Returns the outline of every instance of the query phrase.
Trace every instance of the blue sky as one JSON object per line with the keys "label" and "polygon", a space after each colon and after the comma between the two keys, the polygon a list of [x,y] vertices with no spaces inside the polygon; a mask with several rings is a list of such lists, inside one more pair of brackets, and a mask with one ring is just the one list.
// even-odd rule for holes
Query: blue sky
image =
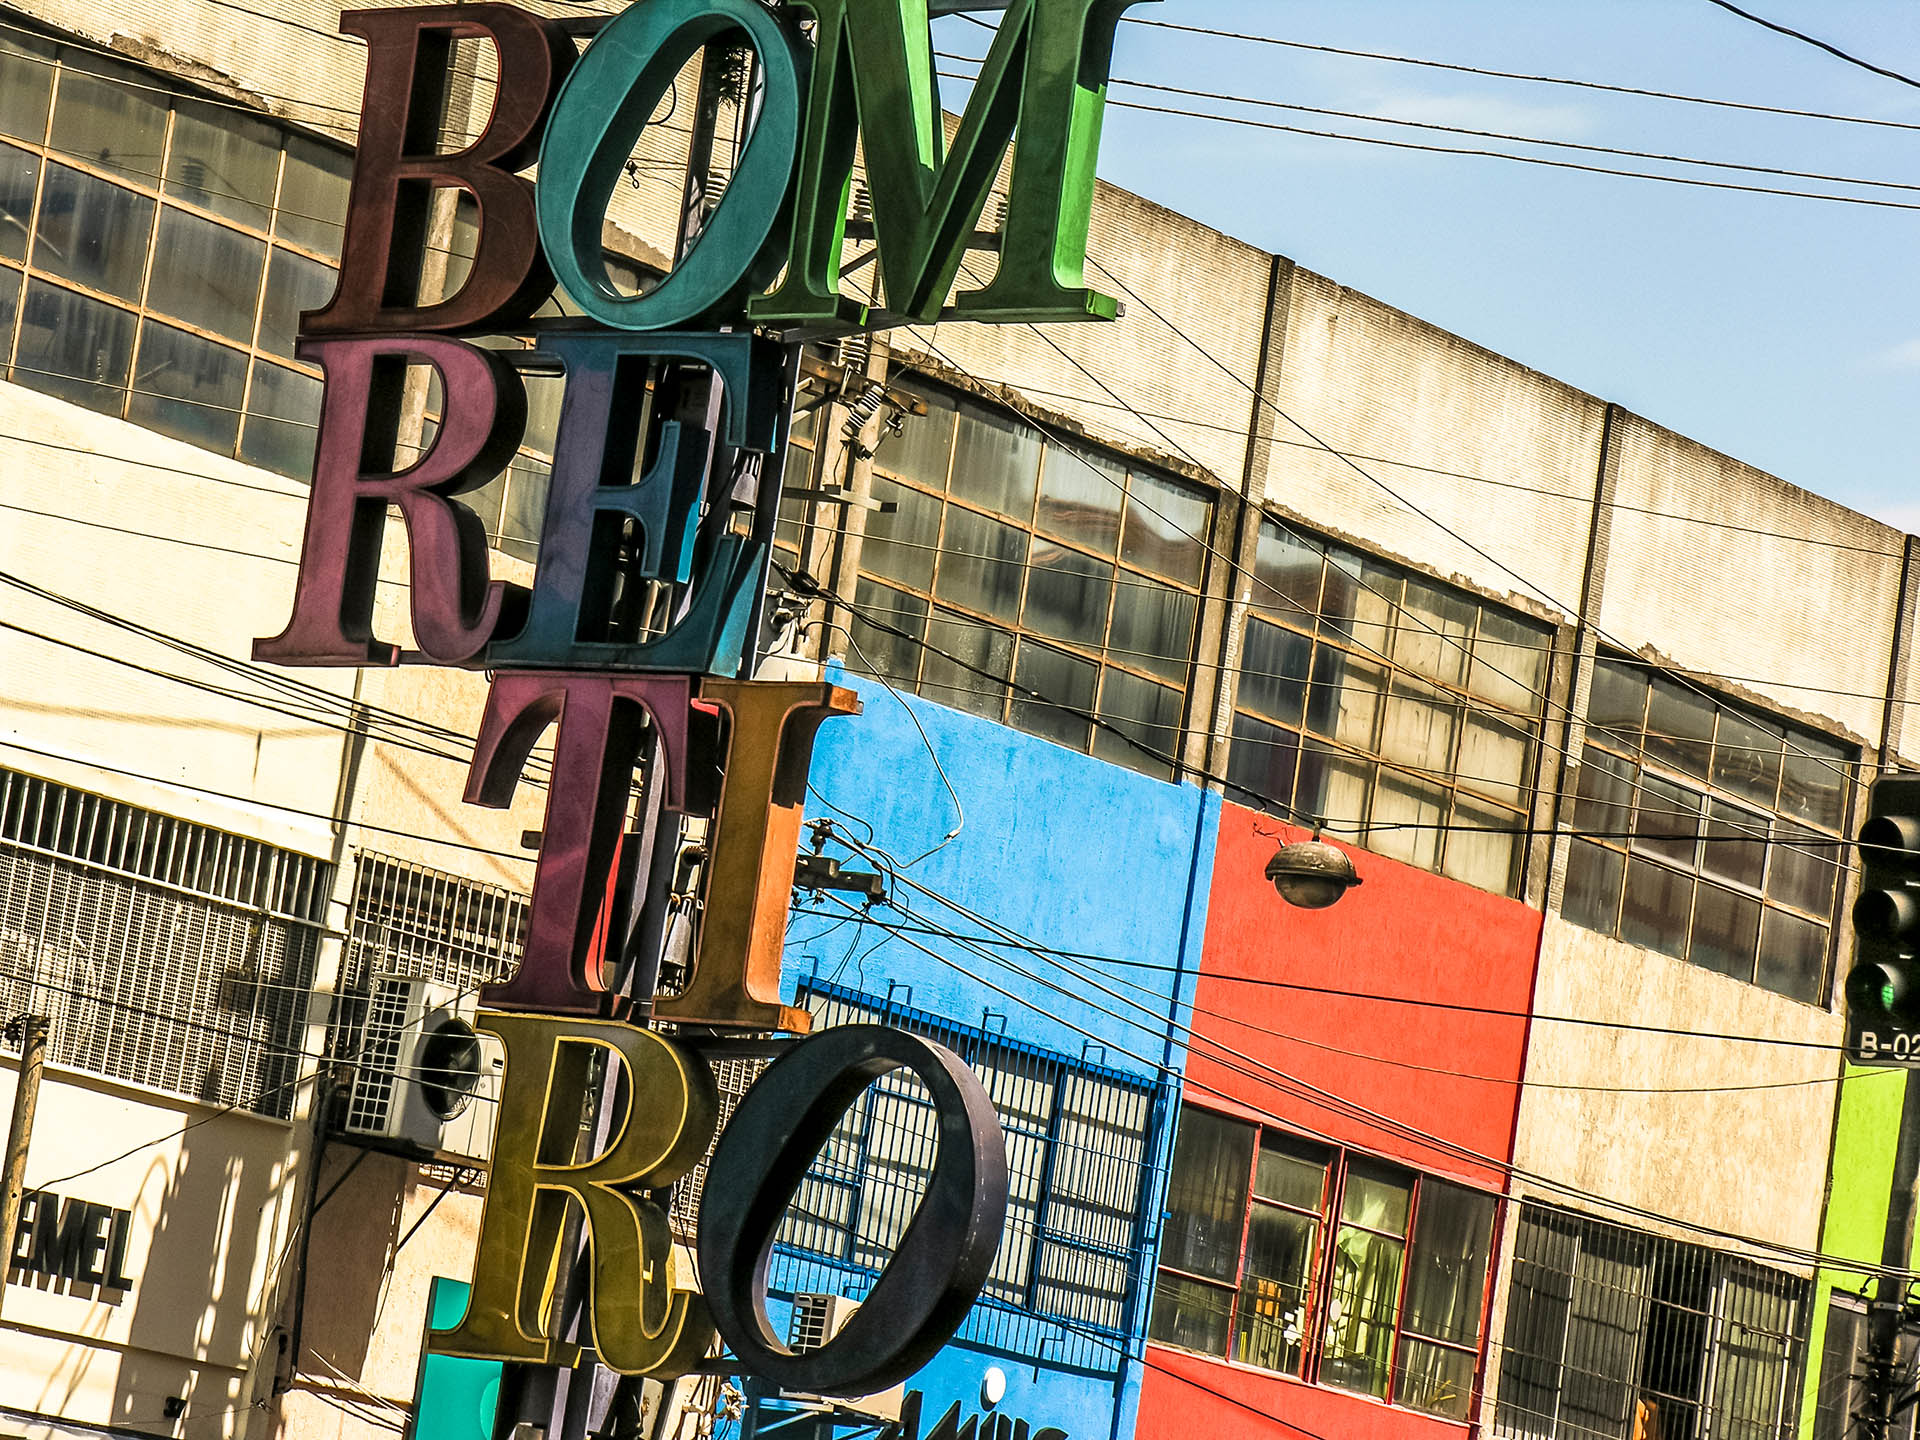
{"label": "blue sky", "polygon": [[[1920,213],[1727,192],[1258,131],[1112,107],[1100,165],[1106,178],[1804,486],[1902,526],[1920,531],[1920,472],[1913,435],[1920,413]],[[1697,0],[1159,0],[1130,15],[1466,64],[1920,124],[1920,94]],[[1122,25],[1115,77],[1517,134],[1920,185],[1920,132],[1787,118],[1373,62]],[[1742,0],[1742,6],[1892,68],[1920,78],[1920,6],[1909,0]],[[1361,123],[1270,112],[1264,117],[1324,129],[1406,135]],[[979,54],[981,34],[945,21],[941,37]],[[1116,88],[1112,97],[1194,108],[1225,108]],[[1685,171],[1785,188],[1833,189],[1800,181]],[[1676,173],[1672,166],[1570,154],[1566,158]],[[1920,190],[1849,189],[1920,206]],[[1487,144],[1443,135],[1411,135],[1441,145]]]}

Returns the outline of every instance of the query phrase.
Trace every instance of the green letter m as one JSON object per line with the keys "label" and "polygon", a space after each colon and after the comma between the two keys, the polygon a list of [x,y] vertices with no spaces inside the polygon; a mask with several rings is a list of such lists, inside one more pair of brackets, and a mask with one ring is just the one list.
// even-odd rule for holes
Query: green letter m
{"label": "green letter m", "polygon": [[1001,323],[1114,317],[1116,302],[1085,287],[1083,274],[1101,123],[1114,32],[1123,12],[1139,0],[1010,0],[948,153],[932,53],[928,0],[797,0],[818,22],[786,277],[778,288],[751,305],[754,320],[773,325],[861,324],[863,316],[839,295],[839,275],[856,133],[862,143],[886,308],[913,321],[933,322],[952,286],[1009,145],[1018,131],[997,273],[987,286],[958,296],[956,318]]}

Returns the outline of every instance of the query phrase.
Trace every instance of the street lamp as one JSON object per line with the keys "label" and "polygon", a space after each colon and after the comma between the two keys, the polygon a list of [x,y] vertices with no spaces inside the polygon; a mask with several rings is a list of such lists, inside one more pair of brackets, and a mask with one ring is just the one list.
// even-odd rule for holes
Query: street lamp
{"label": "street lamp", "polygon": [[1333,905],[1351,888],[1362,883],[1349,855],[1317,838],[1281,846],[1267,864],[1265,874],[1283,900],[1297,908],[1320,909]]}

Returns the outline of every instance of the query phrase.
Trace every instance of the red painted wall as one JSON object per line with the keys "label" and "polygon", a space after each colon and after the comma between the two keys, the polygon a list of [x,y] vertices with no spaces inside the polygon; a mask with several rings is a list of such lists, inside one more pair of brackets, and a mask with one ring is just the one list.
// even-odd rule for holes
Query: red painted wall
{"label": "red painted wall", "polygon": [[[1363,852],[1353,852],[1363,883],[1326,911],[1301,911],[1281,902],[1263,871],[1277,847],[1305,835],[1229,803],[1222,811],[1185,1084],[1188,1102],[1286,1126],[1490,1190],[1505,1188],[1543,917],[1522,904]],[[1270,1440],[1460,1440],[1468,1427],[1345,1393],[1150,1345],[1136,1428],[1140,1440],[1185,1440],[1192,1435],[1248,1435]]]}
{"label": "red painted wall", "polygon": [[[1500,1164],[1509,1159],[1542,917],[1522,904],[1364,852],[1354,852],[1363,883],[1329,909],[1305,912],[1282,902],[1263,872],[1278,845],[1304,835],[1229,803],[1223,806],[1186,1077],[1187,1098],[1197,1104],[1244,1110],[1485,1188],[1505,1188]],[[1331,1096],[1384,1118],[1373,1119],[1328,1101]]]}

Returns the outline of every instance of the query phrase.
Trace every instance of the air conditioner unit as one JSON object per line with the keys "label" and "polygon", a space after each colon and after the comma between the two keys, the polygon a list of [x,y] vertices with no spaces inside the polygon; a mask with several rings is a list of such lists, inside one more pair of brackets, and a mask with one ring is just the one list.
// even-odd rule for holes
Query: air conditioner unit
{"label": "air conditioner unit", "polygon": [[344,1137],[372,1147],[439,1161],[484,1163],[490,1156],[505,1062],[503,1048],[496,1037],[478,1033],[458,1012],[452,988],[416,976],[377,972],[372,978],[361,1051],[341,1130]]}
{"label": "air conditioner unit", "polygon": [[[860,1302],[836,1294],[800,1293],[794,1296],[788,1346],[797,1353],[821,1348],[837,1334],[860,1308]],[[853,1411],[866,1418],[891,1422],[899,1422],[905,1391],[904,1383],[887,1390],[864,1396],[830,1398],[836,1409]],[[829,1397],[789,1396],[794,1399],[825,1399]]]}

